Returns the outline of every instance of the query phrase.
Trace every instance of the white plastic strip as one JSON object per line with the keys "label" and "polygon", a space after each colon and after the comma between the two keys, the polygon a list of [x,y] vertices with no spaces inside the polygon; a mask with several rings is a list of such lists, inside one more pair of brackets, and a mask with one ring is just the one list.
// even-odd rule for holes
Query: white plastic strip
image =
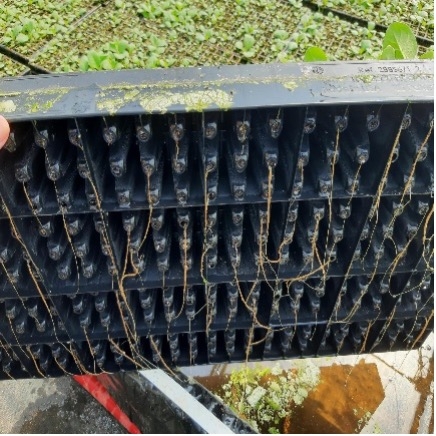
{"label": "white plastic strip", "polygon": [[149,381],[180,409],[205,432],[209,434],[234,434],[229,428],[217,418],[205,407],[200,403],[181,386],[165,373],[161,370],[143,370],[138,373]]}

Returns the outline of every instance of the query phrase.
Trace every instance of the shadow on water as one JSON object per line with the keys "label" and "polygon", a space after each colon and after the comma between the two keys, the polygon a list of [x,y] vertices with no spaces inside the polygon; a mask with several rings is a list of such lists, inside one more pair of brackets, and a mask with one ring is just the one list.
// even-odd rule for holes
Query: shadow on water
{"label": "shadow on water", "polygon": [[289,428],[282,429],[288,433],[358,433],[363,427],[384,399],[385,395],[376,363],[366,363],[362,360],[356,366],[344,365],[334,365],[321,368],[320,383],[308,396],[302,406],[294,408]]}

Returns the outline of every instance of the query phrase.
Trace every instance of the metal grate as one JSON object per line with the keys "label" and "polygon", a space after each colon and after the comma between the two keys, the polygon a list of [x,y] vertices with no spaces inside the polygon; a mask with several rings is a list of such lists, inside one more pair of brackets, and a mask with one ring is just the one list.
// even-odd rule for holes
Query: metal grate
{"label": "metal grate", "polygon": [[108,372],[146,367],[343,354],[415,348],[433,327],[433,65],[424,62],[299,64],[166,70],[164,78],[159,70],[24,77],[0,81],[0,110],[12,121],[12,134],[4,152],[0,154],[0,192],[2,200],[0,243],[0,302],[1,378]]}

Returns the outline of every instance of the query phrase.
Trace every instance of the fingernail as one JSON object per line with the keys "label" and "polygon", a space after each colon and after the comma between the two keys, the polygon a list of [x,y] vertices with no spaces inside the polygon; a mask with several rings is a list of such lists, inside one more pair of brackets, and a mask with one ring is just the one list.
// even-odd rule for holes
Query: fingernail
{"label": "fingernail", "polygon": [[0,149],[5,145],[8,139],[10,131],[10,128],[8,123],[4,117],[0,115]]}

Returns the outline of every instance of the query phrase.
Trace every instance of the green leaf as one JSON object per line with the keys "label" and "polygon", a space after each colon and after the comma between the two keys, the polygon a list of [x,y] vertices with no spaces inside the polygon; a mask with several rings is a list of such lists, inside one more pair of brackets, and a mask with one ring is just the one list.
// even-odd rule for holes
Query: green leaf
{"label": "green leaf", "polygon": [[155,68],[158,64],[158,60],[157,56],[153,55],[149,56],[146,63],[146,67],[149,68]]}
{"label": "green leaf", "polygon": [[114,58],[118,60],[122,60],[126,58],[128,56],[127,53],[115,53],[114,56]]}
{"label": "green leaf", "polygon": [[318,47],[311,47],[309,48],[308,48],[304,56],[304,61],[307,62],[317,62],[328,61],[326,53],[320,48]]}
{"label": "green leaf", "polygon": [[255,42],[255,38],[251,35],[248,34],[244,36],[243,45],[245,51],[250,51],[252,47],[253,47]]}
{"label": "green leaf", "polygon": [[86,56],[84,56],[80,59],[79,63],[79,67],[81,71],[87,71],[89,70],[89,66],[88,61]]}
{"label": "green leaf", "polygon": [[116,46],[117,51],[120,53],[126,53],[124,52],[128,51],[129,45],[127,41],[121,40],[122,41],[117,41],[115,46]]}
{"label": "green leaf", "polygon": [[88,51],[87,57],[88,63],[90,68],[94,69],[99,70],[101,66],[101,56],[95,51],[90,51],[89,53]]}
{"label": "green leaf", "polygon": [[289,61],[288,54],[283,52],[282,52],[277,55],[277,61],[280,62],[284,63]]}
{"label": "green leaf", "polygon": [[365,50],[367,50],[371,48],[371,44],[372,45],[370,40],[364,39],[366,40],[362,40],[361,44],[361,48]]}
{"label": "green leaf", "polygon": [[242,53],[245,58],[250,58],[254,57],[256,53],[255,52],[255,51],[250,50],[248,51],[243,51]]}
{"label": "green leaf", "polygon": [[15,39],[17,36],[21,31],[22,27],[18,25],[9,30],[12,34]]}
{"label": "green leaf", "polygon": [[116,64],[112,59],[107,58],[102,61],[101,66],[104,70],[110,70],[114,69],[114,68]]}
{"label": "green leaf", "polygon": [[417,55],[418,49],[418,45],[415,37],[412,30],[407,24],[401,23],[392,23],[388,28],[385,35],[383,42],[383,50],[388,46],[392,46],[395,51],[395,59],[414,59]]}
{"label": "green leaf", "polygon": [[290,38],[289,37],[289,33],[287,31],[283,30],[277,30],[273,33],[273,37],[276,38],[283,40]]}
{"label": "green leaf", "polygon": [[420,55],[419,59],[429,59],[433,60],[434,58],[434,50],[432,49],[428,49],[426,52],[421,55]]}
{"label": "green leaf", "polygon": [[292,41],[288,43],[287,48],[290,52],[291,51],[298,49],[298,44],[296,42]]}
{"label": "green leaf", "polygon": [[380,56],[380,60],[395,60],[396,58],[396,53],[394,48],[390,45],[389,45],[384,48],[382,53]]}
{"label": "green leaf", "polygon": [[30,38],[26,35],[22,33],[19,33],[15,38],[17,43],[22,44],[26,43],[29,39]]}

